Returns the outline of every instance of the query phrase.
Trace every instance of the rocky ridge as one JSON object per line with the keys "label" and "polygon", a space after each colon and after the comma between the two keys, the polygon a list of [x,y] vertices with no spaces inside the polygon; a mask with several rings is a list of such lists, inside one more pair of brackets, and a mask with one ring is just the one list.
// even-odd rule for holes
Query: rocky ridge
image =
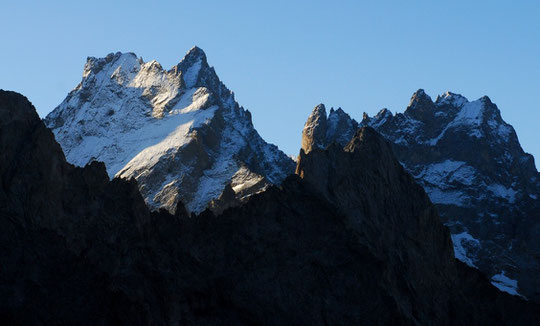
{"label": "rocky ridge", "polygon": [[419,90],[412,97],[409,105],[404,113],[393,114],[385,108],[372,118],[364,114],[361,124],[341,112],[342,121],[337,128],[321,121],[330,120],[335,111],[331,111],[327,118],[324,106],[317,106],[308,119],[304,128],[302,143],[304,150],[309,151],[315,148],[324,148],[335,142],[344,147],[347,143],[340,136],[355,131],[357,125],[373,127],[392,143],[393,150],[403,166],[423,187],[439,211],[444,223],[450,228],[456,257],[471,266],[479,269],[489,275],[493,283],[502,290],[538,301],[540,297],[540,205],[540,176],[535,167],[533,157],[523,151],[513,128],[503,120],[497,107],[487,96],[471,102],[461,95],[448,92],[433,101],[423,90]]}
{"label": "rocky ridge", "polygon": [[539,324],[539,306],[496,290],[481,273],[454,259],[448,230],[440,222],[436,210],[423,190],[395,159],[389,144],[370,128],[361,128],[344,148],[336,146],[300,154],[296,176],[290,176],[282,184],[250,197],[242,206],[227,209],[218,217],[208,210],[191,219],[180,203],[174,216],[164,210],[149,212],[134,180],[109,179],[103,164],[94,162],[83,168],[68,165],[52,133],[43,124],[28,101],[16,93],[0,91],[0,228],[0,246],[4,249],[0,258],[0,318],[7,323],[38,324],[264,324],[411,324],[473,324]]}
{"label": "rocky ridge", "polygon": [[273,184],[277,184],[294,171],[294,162],[275,146],[265,142],[253,127],[250,113],[238,105],[233,94],[219,79],[213,67],[209,66],[205,53],[199,47],[193,47],[180,62],[170,70],[166,70],[156,61],[145,62],[132,53],[112,53],[104,58],[88,58],[81,83],[69,93],[65,100],[45,118],[46,125],[52,129],[69,162],[78,166],[84,166],[93,161],[101,161],[105,163],[109,176],[137,180],[146,203],[154,209],[164,208],[172,212],[181,200],[189,211],[198,212],[204,210],[213,199],[219,198],[227,184],[231,184],[237,199],[241,201]]}

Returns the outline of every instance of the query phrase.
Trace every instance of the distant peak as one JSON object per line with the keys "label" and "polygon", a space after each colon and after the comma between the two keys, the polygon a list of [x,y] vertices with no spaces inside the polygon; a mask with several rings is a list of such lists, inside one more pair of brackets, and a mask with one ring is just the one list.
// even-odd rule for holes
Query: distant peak
{"label": "distant peak", "polygon": [[433,114],[434,110],[434,103],[429,95],[427,95],[423,89],[418,89],[412,96],[409,104],[405,112],[406,115],[414,119],[423,121]]}
{"label": "distant peak", "polygon": [[393,115],[391,111],[386,108],[381,109],[377,114],[376,117],[380,117],[391,116]]}
{"label": "distant peak", "polygon": [[438,95],[435,102],[438,104],[451,104],[458,107],[463,105],[469,102],[468,99],[460,94],[455,93],[448,91],[441,95]]}
{"label": "distant peak", "polygon": [[424,90],[425,89],[418,89],[413,95],[421,96],[423,95],[427,95]]}
{"label": "distant peak", "polygon": [[91,57],[87,57],[87,61],[84,68],[83,73],[83,78],[88,76],[91,73],[97,74],[100,71],[107,65],[111,66],[118,62],[122,63],[122,65],[133,65],[141,62],[140,61],[134,52],[128,52],[124,53],[120,52],[113,53],[111,52],[106,56],[102,58]]}
{"label": "distant peak", "polygon": [[490,98],[486,95],[485,95],[483,96],[479,99],[479,100],[488,105],[494,104],[493,103]]}
{"label": "distant peak", "polygon": [[341,115],[345,114],[349,115],[344,111],[343,111],[341,107],[338,107],[335,111],[335,113]]}
{"label": "distant peak", "polygon": [[185,83],[188,88],[205,86],[203,87],[208,87],[210,84],[219,85],[219,79],[215,73],[214,69],[209,66],[208,64],[206,55],[203,50],[196,46],[193,46],[186,54],[179,63],[170,70],[175,73],[181,72]]}
{"label": "distant peak", "polygon": [[433,102],[430,96],[426,94],[424,90],[423,89],[419,89],[412,95],[410,105],[415,104],[423,102],[428,102],[432,103]]}
{"label": "distant peak", "polygon": [[182,60],[182,62],[187,61],[193,61],[191,62],[198,61],[200,58],[202,61],[206,61],[206,55],[204,51],[200,48],[196,46],[193,46],[186,54]]}

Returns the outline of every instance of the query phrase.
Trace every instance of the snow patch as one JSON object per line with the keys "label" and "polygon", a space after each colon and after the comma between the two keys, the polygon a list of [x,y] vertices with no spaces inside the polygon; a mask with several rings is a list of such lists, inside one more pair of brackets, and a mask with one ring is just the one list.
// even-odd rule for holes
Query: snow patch
{"label": "snow patch", "polygon": [[468,102],[467,98],[463,97],[462,95],[456,94],[449,92],[445,92],[442,96],[437,99],[437,104],[450,104],[457,107],[460,107],[464,105]]}
{"label": "snow patch", "polygon": [[502,185],[498,184],[494,184],[487,186],[487,190],[491,192],[494,195],[501,198],[505,199],[510,203],[515,203],[516,197],[516,196],[518,192],[512,188],[507,188]]}
{"label": "snow patch", "polygon": [[421,179],[422,181],[437,185],[446,184],[455,182],[469,186],[473,184],[477,174],[477,172],[474,168],[467,165],[466,162],[460,161],[447,160],[442,162],[429,165],[424,168],[421,173],[415,176],[416,179]]}
{"label": "snow patch", "polygon": [[472,259],[467,251],[467,247],[480,247],[480,241],[471,236],[468,232],[463,232],[458,234],[452,234],[451,237],[453,242],[455,255],[456,258],[465,263],[470,267],[477,268],[474,264]]}
{"label": "snow patch", "polygon": [[455,128],[466,129],[469,135],[473,137],[480,138],[483,136],[481,129],[479,128],[482,122],[483,117],[484,107],[483,103],[480,99],[475,101],[465,103],[452,122],[447,125],[441,132],[438,136],[423,143],[435,146],[446,133],[450,129]]}
{"label": "snow patch", "polygon": [[424,186],[425,189],[432,203],[437,204],[454,205],[462,207],[466,207],[467,203],[468,203],[469,197],[463,194],[462,192],[454,190],[443,190],[439,188],[435,187]]}
{"label": "snow patch", "polygon": [[497,122],[494,118],[490,118],[487,123],[490,128],[491,128],[493,133],[501,140],[505,142],[508,142],[512,133],[513,129],[512,127],[503,122]]}
{"label": "snow patch", "polygon": [[492,281],[491,283],[501,291],[508,293],[515,296],[521,296],[518,292],[518,282],[515,280],[509,278],[505,275],[505,271],[503,271],[499,274],[495,274],[491,279]]}
{"label": "snow patch", "polygon": [[[127,134],[122,141],[123,144],[129,144],[133,146],[130,150],[126,151],[128,157],[135,155],[116,175],[123,178],[138,177],[139,173],[155,166],[159,160],[174,148],[179,148],[191,141],[191,131],[210,120],[218,106],[214,106],[206,110],[181,114],[174,114],[165,119],[158,120],[152,125],[148,125],[143,128]],[[110,170],[111,175],[123,162],[118,165],[110,166]]]}
{"label": "snow patch", "polygon": [[190,88],[194,87],[197,81],[199,73],[202,63],[202,59],[199,58],[190,68],[189,67],[183,77],[186,84],[186,87]]}

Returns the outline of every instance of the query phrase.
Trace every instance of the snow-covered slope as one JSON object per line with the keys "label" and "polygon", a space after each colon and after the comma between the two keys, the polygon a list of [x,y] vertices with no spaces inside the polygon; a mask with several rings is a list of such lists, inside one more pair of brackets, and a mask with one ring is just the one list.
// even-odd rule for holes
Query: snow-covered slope
{"label": "snow-covered slope", "polygon": [[275,146],[267,143],[261,138],[252,125],[250,113],[239,106],[234,99],[234,94],[225,87],[207,62],[206,56],[201,49],[193,47],[179,63],[167,72],[156,61],[144,62],[133,53],[122,53],[110,54],[104,58],[89,58],[84,68],[82,81],[55,110],[46,117],[45,122],[53,131],[69,162],[81,167],[94,160],[105,162],[110,177],[135,178],[148,204],[154,208],[163,207],[173,212],[176,208],[178,201],[182,201],[190,211],[199,212],[205,208],[211,200],[218,197],[229,182],[240,199],[263,189],[270,183],[277,184],[294,171],[294,162]]}
{"label": "snow-covered slope", "polygon": [[486,272],[497,286],[501,284],[499,275],[504,275],[506,289],[514,285],[514,292],[540,301],[540,201],[540,176],[535,167],[533,157],[523,151],[513,128],[502,119],[499,109],[487,96],[471,102],[461,95],[448,92],[433,100],[421,89],[413,95],[409,105],[404,113],[393,114],[385,108],[373,117],[365,116],[360,124],[343,113],[338,128],[327,122],[341,110],[332,110],[327,119],[324,106],[319,105],[310,116],[304,128],[302,144],[305,151],[309,151],[311,146],[324,147],[335,141],[343,146],[348,142],[342,135],[349,134],[358,125],[371,126],[393,143],[393,149],[402,164],[424,188],[437,207],[444,222],[451,230],[456,257],[469,265]]}

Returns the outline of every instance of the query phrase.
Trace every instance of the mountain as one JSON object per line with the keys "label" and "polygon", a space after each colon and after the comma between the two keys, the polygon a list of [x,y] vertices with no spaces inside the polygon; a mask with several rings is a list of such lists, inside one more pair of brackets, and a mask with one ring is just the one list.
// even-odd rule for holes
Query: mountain
{"label": "mountain", "polygon": [[105,162],[109,176],[127,179],[136,179],[147,204],[154,209],[165,208],[172,212],[181,200],[191,212],[203,211],[213,199],[218,199],[229,183],[239,201],[261,191],[271,184],[278,184],[288,175],[294,172],[294,162],[275,146],[265,142],[253,127],[250,112],[240,107],[234,98],[234,94],[220,81],[213,67],[209,66],[205,53],[199,47],[193,47],[175,67],[165,71],[157,61],[145,62],[132,53],[115,53],[99,59],[89,57],[84,68],[82,81],[45,119],[46,125],[52,129],[69,162],[82,167],[93,161]]}
{"label": "mountain", "polygon": [[347,143],[344,136],[353,133],[359,125],[373,127],[392,143],[393,150],[400,162],[425,190],[437,208],[445,225],[450,228],[456,257],[471,266],[479,269],[491,277],[492,282],[502,290],[514,294],[519,294],[536,301],[540,301],[540,183],[540,175],[536,170],[533,157],[523,151],[513,128],[503,120],[497,107],[487,96],[471,102],[462,96],[448,92],[433,101],[422,89],[413,95],[409,105],[404,113],[393,114],[385,108],[374,117],[364,116],[360,124],[340,109],[330,111],[328,117],[323,105],[317,106],[308,119],[303,131],[302,147],[307,152],[316,148],[324,148],[335,142],[344,147]]}
{"label": "mountain", "polygon": [[116,178],[110,181],[103,163],[93,162],[83,168],[68,164],[51,131],[44,125],[27,99],[17,93],[0,91],[0,228],[0,247],[0,318],[4,324],[171,324],[210,325],[220,324],[249,325],[397,324],[484,325],[488,324],[533,325],[540,323],[539,306],[499,291],[479,272],[454,259],[449,232],[441,223],[436,210],[423,190],[396,160],[388,143],[371,128],[361,128],[345,147],[331,146],[326,150],[316,149],[307,154],[301,152],[295,175],[289,176],[280,187],[272,186],[250,197],[240,206],[227,209],[218,217],[208,210],[191,218],[180,202],[173,216],[165,210],[149,211],[135,181]]}

